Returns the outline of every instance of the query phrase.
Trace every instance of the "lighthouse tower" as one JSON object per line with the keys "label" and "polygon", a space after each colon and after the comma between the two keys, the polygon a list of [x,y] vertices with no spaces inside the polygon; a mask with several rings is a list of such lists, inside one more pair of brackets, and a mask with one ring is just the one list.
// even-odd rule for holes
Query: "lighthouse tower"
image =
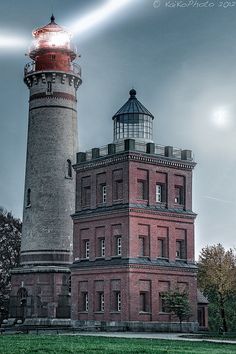
{"label": "lighthouse tower", "polygon": [[10,302],[10,317],[23,320],[35,318],[35,324],[39,318],[70,318],[70,275],[69,266],[71,262],[72,250],[72,221],[70,215],[74,212],[75,196],[75,176],[72,168],[77,150],[77,107],[76,92],[81,82],[81,73],[80,68],[74,61],[76,57],[76,49],[72,46],[70,33],[58,25],[52,15],[50,24],[33,31],[34,42],[29,52],[29,56],[33,61],[25,66],[24,80],[29,90],[29,114],[26,171],[25,178],[25,189],[20,267],[14,270],[12,274],[12,290]]}

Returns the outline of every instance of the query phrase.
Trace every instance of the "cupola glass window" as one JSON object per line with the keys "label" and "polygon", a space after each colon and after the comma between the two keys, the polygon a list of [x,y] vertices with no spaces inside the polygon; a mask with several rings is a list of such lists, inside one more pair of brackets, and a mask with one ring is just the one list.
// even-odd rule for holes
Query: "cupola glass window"
{"label": "cupola glass window", "polygon": [[114,141],[116,142],[123,139],[132,138],[147,141],[152,141],[153,122],[154,116],[136,99],[136,92],[133,88],[130,92],[130,98],[120,110],[113,116],[114,124]]}

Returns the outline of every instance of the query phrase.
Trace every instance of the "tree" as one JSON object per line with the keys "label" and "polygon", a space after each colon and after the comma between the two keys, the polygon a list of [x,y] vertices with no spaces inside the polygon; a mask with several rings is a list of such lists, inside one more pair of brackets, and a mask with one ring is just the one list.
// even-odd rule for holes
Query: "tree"
{"label": "tree", "polygon": [[182,332],[182,324],[183,320],[188,319],[191,315],[191,308],[190,306],[188,293],[185,291],[182,292],[178,289],[170,291],[169,291],[163,294],[164,307],[166,312],[170,312],[178,317],[180,324],[180,328]]}
{"label": "tree", "polygon": [[236,257],[232,249],[226,251],[220,243],[216,245],[210,246],[203,248],[199,257],[198,285],[203,292],[207,296],[210,303],[215,304],[217,309],[220,320],[219,326],[223,327],[224,332],[228,332],[228,319],[227,313],[229,313],[229,304],[236,295]]}
{"label": "tree", "polygon": [[10,290],[10,270],[15,267],[19,265],[21,236],[22,224],[20,220],[13,217],[11,213],[7,211],[0,207],[0,324],[3,319],[7,317],[8,313],[8,306]]}

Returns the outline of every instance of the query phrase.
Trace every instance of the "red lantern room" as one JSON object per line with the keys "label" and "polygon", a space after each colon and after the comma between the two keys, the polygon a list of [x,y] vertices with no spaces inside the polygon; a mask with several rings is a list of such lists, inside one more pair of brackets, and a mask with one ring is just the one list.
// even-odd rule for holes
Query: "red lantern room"
{"label": "red lantern room", "polygon": [[35,64],[35,71],[39,71],[52,70],[68,72],[73,71],[72,65],[72,61],[76,58],[76,50],[71,43],[72,34],[54,22],[55,18],[52,14],[51,18],[51,22],[45,26],[37,29],[33,31],[34,41],[29,53],[30,58],[34,60]]}

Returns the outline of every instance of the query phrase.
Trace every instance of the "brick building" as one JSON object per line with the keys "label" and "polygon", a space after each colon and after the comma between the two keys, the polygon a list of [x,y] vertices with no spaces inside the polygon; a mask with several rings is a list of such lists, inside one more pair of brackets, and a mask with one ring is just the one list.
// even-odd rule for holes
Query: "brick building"
{"label": "brick building", "polygon": [[[188,290],[193,315],[185,326],[185,330],[195,330],[197,322],[197,291],[196,266],[194,260],[194,222],[196,215],[192,210],[192,173],[195,163],[192,159],[191,151],[176,149],[170,146],[155,145],[152,140],[152,127],[154,116],[136,99],[136,93],[133,88],[130,92],[130,98],[114,116],[114,142],[102,148],[95,148],[85,153],[81,152],[77,153],[77,162],[74,167],[76,174],[76,210],[73,216],[74,226],[73,246],[74,260],[71,270],[72,284],[72,319],[81,323],[91,323],[101,320],[104,326],[120,326],[141,329],[151,327],[157,329],[169,329],[169,323],[177,320],[166,313],[163,304],[162,294],[171,289]],[[172,329],[176,329],[176,324],[172,323]]]}

